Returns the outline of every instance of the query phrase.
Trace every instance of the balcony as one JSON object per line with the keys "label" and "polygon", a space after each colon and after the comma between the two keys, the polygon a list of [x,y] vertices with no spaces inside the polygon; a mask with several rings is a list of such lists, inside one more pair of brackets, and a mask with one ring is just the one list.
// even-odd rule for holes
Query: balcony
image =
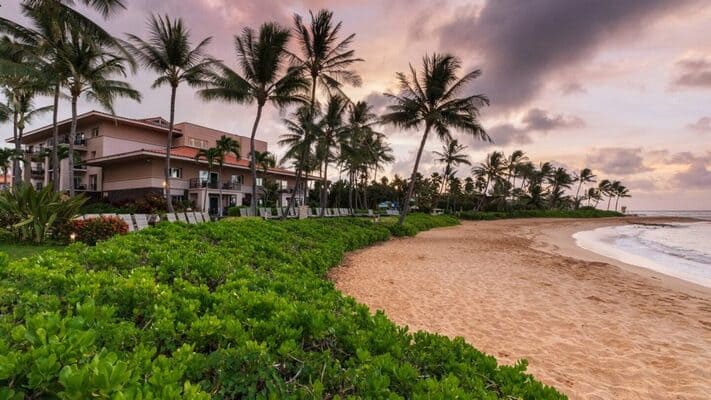
{"label": "balcony", "polygon": [[43,168],[34,168],[32,169],[31,170],[31,174],[32,178],[41,179],[43,179],[45,174],[45,169]]}
{"label": "balcony", "polygon": [[[85,149],[87,144],[86,138],[81,137],[77,137],[74,141],[74,145],[76,149],[81,150],[81,149]],[[58,143],[61,145],[68,145],[70,142],[68,137],[60,137]],[[53,146],[54,142],[52,138],[47,142],[48,146]]]}
{"label": "balcony", "polygon": [[87,168],[86,164],[82,164],[84,163],[80,164],[75,164],[73,168],[74,168],[75,171],[84,172],[88,169]]}
{"label": "balcony", "polygon": [[216,181],[209,181],[201,180],[198,178],[193,178],[189,180],[189,189],[199,189],[203,188],[216,189],[231,190],[238,191],[242,189],[242,185],[240,183],[232,182],[224,182],[220,183]]}

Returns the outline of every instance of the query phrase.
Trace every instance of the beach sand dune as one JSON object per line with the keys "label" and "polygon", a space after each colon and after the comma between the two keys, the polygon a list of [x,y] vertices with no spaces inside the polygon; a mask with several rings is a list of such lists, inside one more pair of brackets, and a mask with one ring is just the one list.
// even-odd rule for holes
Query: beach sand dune
{"label": "beach sand dune", "polygon": [[528,359],[530,372],[545,383],[554,386],[575,399],[711,399],[711,290],[617,263],[576,247],[569,235],[578,230],[628,222],[618,219],[601,221],[561,220],[510,220],[483,222],[465,222],[461,226],[424,232],[414,238],[392,241],[351,254],[331,275],[337,287],[374,310],[381,309],[393,320],[414,329],[462,337],[479,349],[495,356],[503,363],[512,363],[521,358]]}

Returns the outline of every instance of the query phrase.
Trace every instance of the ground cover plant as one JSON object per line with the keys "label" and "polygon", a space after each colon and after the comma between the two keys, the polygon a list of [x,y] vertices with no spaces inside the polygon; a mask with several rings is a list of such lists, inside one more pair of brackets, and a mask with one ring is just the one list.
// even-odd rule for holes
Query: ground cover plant
{"label": "ground cover plant", "polygon": [[[390,236],[387,225],[366,219],[345,218],[284,221],[237,219],[194,225],[167,223],[137,233],[115,237],[91,247],[78,242],[61,251],[48,251],[30,258],[12,261],[0,254],[0,399],[41,398],[83,399],[88,398],[138,399],[165,398],[311,398],[556,399],[564,397],[525,374],[525,361],[513,366],[499,366],[494,358],[483,354],[461,340],[420,332],[414,334],[339,293],[325,277],[327,270],[338,263],[345,252],[385,240]],[[449,217],[414,216],[408,225],[416,228],[457,223]]]}
{"label": "ground cover plant", "polygon": [[513,218],[590,218],[621,217],[626,215],[619,212],[594,209],[580,209],[578,210],[520,210],[505,212],[464,211],[456,214],[460,219],[467,220],[491,220]]}

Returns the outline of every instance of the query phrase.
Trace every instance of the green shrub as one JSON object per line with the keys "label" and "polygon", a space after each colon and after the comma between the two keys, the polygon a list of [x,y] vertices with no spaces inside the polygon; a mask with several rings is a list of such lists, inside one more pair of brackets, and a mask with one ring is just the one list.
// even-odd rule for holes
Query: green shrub
{"label": "green shrub", "polygon": [[31,241],[35,243],[42,243],[53,233],[67,221],[76,216],[87,199],[83,196],[69,197],[54,191],[51,184],[37,191],[30,183],[20,183],[7,190],[0,191],[0,213],[5,221],[16,221],[6,228],[14,234],[19,241]]}
{"label": "green shrub", "polygon": [[[62,251],[48,251],[37,257],[13,261],[0,256],[0,398],[190,398],[362,398],[559,399],[564,397],[525,374],[525,363],[505,367],[461,340],[423,332],[413,333],[338,292],[324,274],[341,260],[345,252],[388,239],[390,233],[384,223],[374,223],[367,219],[331,219],[264,221],[256,219],[227,219],[219,222],[194,225],[162,223],[156,227],[128,235],[117,236],[92,247],[77,243]],[[413,215],[407,218],[409,227],[450,225],[452,218]]]}
{"label": "green shrub", "polygon": [[128,233],[128,226],[126,222],[117,217],[102,216],[102,217],[68,221],[62,228],[62,238],[66,243],[75,240],[90,245],[94,245],[100,241],[106,240],[116,235]]}
{"label": "green shrub", "polygon": [[519,210],[507,212],[497,212],[467,211],[458,213],[459,218],[466,220],[489,220],[513,218],[591,218],[614,217],[624,216],[624,214],[618,212],[594,209],[585,209],[575,210]]}

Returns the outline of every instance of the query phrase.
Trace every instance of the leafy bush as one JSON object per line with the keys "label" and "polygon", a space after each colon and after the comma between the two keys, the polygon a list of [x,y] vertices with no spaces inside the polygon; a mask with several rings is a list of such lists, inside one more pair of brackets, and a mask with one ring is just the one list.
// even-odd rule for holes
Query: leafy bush
{"label": "leafy bush", "polygon": [[581,209],[577,210],[522,210],[506,212],[487,212],[467,211],[456,214],[462,219],[467,220],[490,220],[514,218],[591,218],[614,217],[624,216],[624,214],[618,212],[594,209]]}
{"label": "leafy bush", "polygon": [[136,213],[136,209],[128,203],[124,206],[118,206],[103,202],[86,203],[81,209],[80,214],[131,214]]}
{"label": "leafy bush", "polygon": [[67,222],[62,228],[62,238],[67,242],[72,240],[71,234],[75,235],[74,240],[90,245],[94,245],[100,241],[106,240],[116,235],[128,233],[128,226],[126,222],[117,217],[102,216],[97,218],[91,218],[83,220],[72,220]]}
{"label": "leafy bush", "polygon": [[[192,225],[166,223],[129,235],[118,236],[91,247],[78,243],[62,251],[48,251],[39,256],[12,262],[0,256],[0,398],[73,398],[167,399],[248,398],[362,398],[559,399],[564,397],[525,374],[526,362],[511,366],[498,365],[493,357],[481,353],[463,341],[423,332],[411,333],[338,292],[324,276],[348,252],[389,238],[387,226],[365,219],[345,218],[277,221],[250,219],[229,219],[215,223]],[[438,225],[446,221],[442,217],[410,216],[407,223]]]}
{"label": "leafy bush", "polygon": [[419,231],[423,231],[439,227],[458,225],[459,221],[456,217],[445,215],[434,217],[430,215],[421,213],[414,213],[407,216],[406,220],[403,225],[399,225],[397,217],[389,218],[383,218],[383,223],[388,229],[393,236],[401,237],[410,236],[415,236]]}
{"label": "leafy bush", "polygon": [[39,243],[44,242],[53,231],[60,227],[67,221],[77,215],[81,207],[87,201],[84,196],[69,197],[54,191],[51,184],[46,186],[40,190],[36,190],[31,184],[21,183],[9,189],[0,192],[0,214],[4,215],[3,221],[17,221],[6,228],[15,234],[18,240]]}

